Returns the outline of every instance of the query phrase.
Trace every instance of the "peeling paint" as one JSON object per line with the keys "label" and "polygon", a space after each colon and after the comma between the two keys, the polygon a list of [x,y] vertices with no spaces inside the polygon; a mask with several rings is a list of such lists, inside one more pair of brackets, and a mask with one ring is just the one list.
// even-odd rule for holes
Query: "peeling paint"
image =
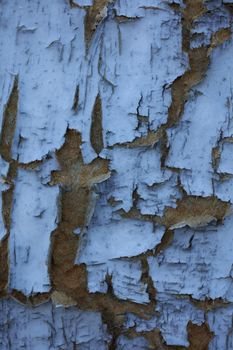
{"label": "peeling paint", "polygon": [[233,178],[232,89],[232,1],[228,0],[74,0],[34,1],[3,0],[0,11],[0,239],[0,349],[77,349],[124,350],[137,349],[212,350],[233,349],[232,319],[233,238],[232,233]]}

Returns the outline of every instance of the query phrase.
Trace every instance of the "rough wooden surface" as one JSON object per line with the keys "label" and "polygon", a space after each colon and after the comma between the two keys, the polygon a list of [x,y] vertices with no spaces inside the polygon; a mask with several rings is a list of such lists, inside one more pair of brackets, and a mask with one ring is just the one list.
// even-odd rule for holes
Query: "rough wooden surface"
{"label": "rough wooden surface", "polygon": [[233,2],[229,0],[56,0],[50,1],[2,0],[0,7],[0,280],[0,350],[75,350],[141,350],[145,349],[176,350],[233,350],[232,316],[233,308],[232,268],[233,264],[233,114],[232,59],[233,55],[232,26]]}

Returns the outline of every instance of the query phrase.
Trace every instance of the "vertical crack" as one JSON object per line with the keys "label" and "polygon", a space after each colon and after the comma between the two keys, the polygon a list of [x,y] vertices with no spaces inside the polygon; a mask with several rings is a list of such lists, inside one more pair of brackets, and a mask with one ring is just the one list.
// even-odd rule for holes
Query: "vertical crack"
{"label": "vertical crack", "polygon": [[14,82],[12,90],[6,106],[4,114],[3,123],[0,140],[0,151],[1,155],[6,161],[10,162],[11,160],[11,149],[16,125],[16,121],[18,104],[18,77],[16,76],[14,80]]}
{"label": "vertical crack", "polygon": [[102,150],[104,146],[103,141],[102,119],[102,105],[99,93],[96,98],[92,114],[92,120],[90,137],[92,146],[96,153],[99,154]]}
{"label": "vertical crack", "polygon": [[9,168],[6,181],[10,188],[3,192],[2,193],[2,211],[3,219],[6,229],[6,235],[3,239],[0,245],[0,293],[4,293],[8,283],[9,273],[9,266],[8,245],[11,223],[11,212],[13,200],[14,184],[14,180],[16,176],[17,172],[17,164],[13,159],[12,161],[11,150],[15,131],[18,106],[19,93],[18,90],[18,77],[16,76],[14,80],[13,87],[6,106],[4,113],[3,124],[0,139],[0,154],[5,161],[9,162]]}
{"label": "vertical crack", "polygon": [[154,286],[153,281],[150,275],[149,270],[149,265],[147,260],[147,256],[143,255],[141,259],[142,269],[142,274],[141,281],[147,284],[147,292],[149,296],[150,303],[154,306],[155,306],[156,302],[156,290]]}
{"label": "vertical crack", "polygon": [[75,92],[73,104],[72,109],[75,113],[76,112],[78,111],[79,103],[79,86],[77,86]]}

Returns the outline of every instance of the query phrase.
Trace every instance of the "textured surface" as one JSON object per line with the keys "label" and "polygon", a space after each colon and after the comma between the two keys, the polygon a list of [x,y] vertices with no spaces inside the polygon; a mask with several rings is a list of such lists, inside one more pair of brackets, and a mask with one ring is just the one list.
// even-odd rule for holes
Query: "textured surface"
{"label": "textured surface", "polygon": [[168,350],[233,350],[232,314],[233,242],[233,112],[232,59],[233,51],[232,26],[233,0],[56,0],[50,1],[2,0],[0,8],[0,281],[0,349],[57,350],[147,350],[151,349]]}

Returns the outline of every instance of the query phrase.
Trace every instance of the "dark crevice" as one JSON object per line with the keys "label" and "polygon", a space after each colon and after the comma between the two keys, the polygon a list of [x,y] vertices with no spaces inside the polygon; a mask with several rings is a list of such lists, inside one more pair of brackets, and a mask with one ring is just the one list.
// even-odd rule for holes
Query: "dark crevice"
{"label": "dark crevice", "polygon": [[101,102],[100,95],[98,94],[95,101],[94,107],[92,113],[92,120],[90,136],[92,146],[96,153],[99,154],[102,150],[104,146],[103,143],[103,139],[102,120],[102,106]]}
{"label": "dark crevice", "polygon": [[142,274],[141,281],[147,285],[147,292],[149,296],[150,303],[154,306],[155,306],[156,302],[156,290],[154,286],[153,281],[150,275],[149,270],[149,266],[146,255],[143,255],[141,259],[142,269]]}
{"label": "dark crevice", "polygon": [[72,109],[75,113],[76,112],[78,111],[79,103],[79,86],[77,86],[75,92],[73,104]]}

